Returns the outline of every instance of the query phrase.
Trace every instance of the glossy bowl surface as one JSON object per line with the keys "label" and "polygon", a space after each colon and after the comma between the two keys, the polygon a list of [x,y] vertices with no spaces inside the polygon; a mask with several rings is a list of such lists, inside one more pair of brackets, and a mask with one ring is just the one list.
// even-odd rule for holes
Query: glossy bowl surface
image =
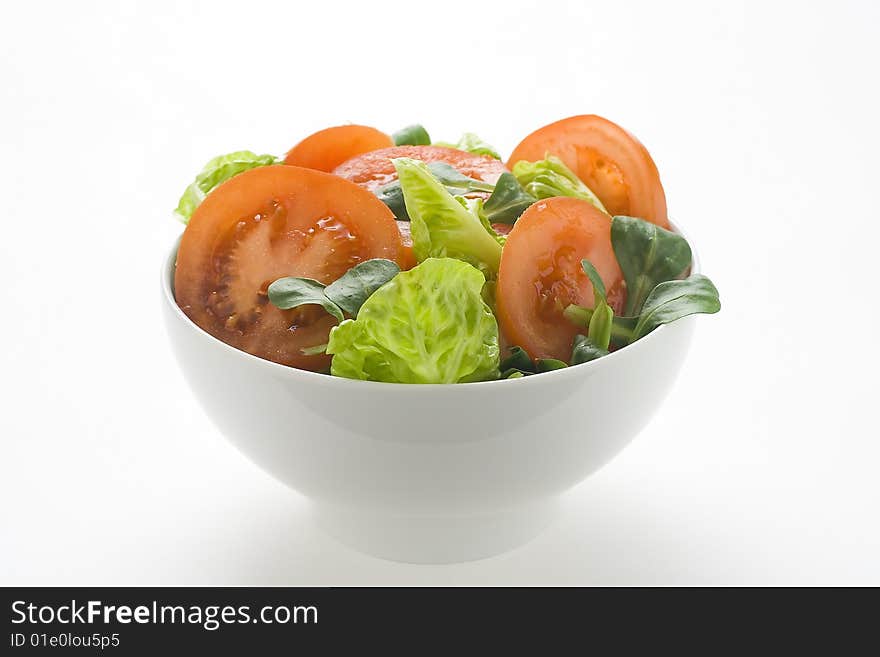
{"label": "glossy bowl surface", "polygon": [[454,562],[486,557],[515,547],[537,534],[551,518],[559,496],[613,459],[646,425],[673,385],[688,349],[694,326],[693,316],[661,327],[635,343],[590,363],[520,379],[453,385],[408,385],[356,381],[298,370],[267,361],[230,347],[199,328],[177,306],[172,292],[176,245],[165,259],[161,279],[164,315],[172,347],[182,370],[198,401],[219,429],[249,460],[313,501],[316,519],[327,531],[352,547],[389,559],[413,562]]}

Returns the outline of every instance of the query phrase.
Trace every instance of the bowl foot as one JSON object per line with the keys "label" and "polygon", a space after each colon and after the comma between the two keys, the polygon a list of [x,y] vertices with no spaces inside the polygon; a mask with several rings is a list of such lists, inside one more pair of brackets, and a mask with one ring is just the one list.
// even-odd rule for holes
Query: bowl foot
{"label": "bowl foot", "polygon": [[558,509],[558,498],[552,498],[541,502],[504,511],[466,516],[410,516],[336,507],[320,504],[313,505],[314,519],[325,532],[353,549],[381,558],[393,561],[424,564],[438,564],[470,561],[490,557],[521,546],[539,534],[554,518]]}

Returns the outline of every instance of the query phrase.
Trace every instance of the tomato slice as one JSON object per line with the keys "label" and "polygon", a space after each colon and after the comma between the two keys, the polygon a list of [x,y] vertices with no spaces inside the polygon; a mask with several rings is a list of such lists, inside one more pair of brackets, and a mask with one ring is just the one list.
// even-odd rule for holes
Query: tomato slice
{"label": "tomato slice", "polygon": [[569,362],[577,328],[563,316],[563,310],[570,304],[592,307],[594,302],[592,286],[581,265],[581,259],[588,259],[596,268],[605,284],[609,303],[618,314],[625,303],[625,287],[623,277],[612,248],[610,233],[611,219],[587,201],[566,197],[554,197],[534,203],[520,217],[509,234],[502,255],[496,292],[497,314],[500,327],[510,344],[522,346],[532,358],[554,358]]}
{"label": "tomato slice", "polygon": [[503,236],[507,236],[513,228],[514,224],[498,223],[492,223],[491,225],[493,229],[498,234]]}
{"label": "tomato slice", "polygon": [[339,165],[353,157],[373,150],[386,148],[394,144],[390,136],[374,128],[360,125],[344,125],[321,130],[309,136],[290,149],[285,158],[284,164],[306,167],[326,172],[330,172]]}
{"label": "tomato slice", "polygon": [[359,262],[374,258],[386,258],[404,265],[400,234],[391,211],[376,197],[357,186],[332,175],[294,166],[277,165],[257,168],[239,174],[212,191],[193,214],[180,242],[175,275],[175,294],[178,305],[190,319],[207,332],[230,345],[260,357],[283,364],[316,371],[327,368],[330,358],[327,354],[304,356],[300,349],[325,344],[335,320],[316,304],[283,311],[268,302],[267,287],[276,279],[287,276],[309,277],[328,284]]}
{"label": "tomato slice", "polygon": [[493,158],[474,154],[457,149],[438,146],[398,146],[365,153],[349,160],[336,167],[333,173],[364,187],[373,192],[397,179],[397,174],[391,159],[399,157],[406,157],[420,160],[427,163],[440,161],[449,164],[466,176],[494,184],[500,175],[507,170],[502,162]]}
{"label": "tomato slice", "polygon": [[631,134],[616,124],[596,115],[582,115],[564,119],[540,128],[526,137],[514,150],[508,162],[510,168],[519,160],[535,161],[543,159],[548,153],[559,157],[599,198],[611,214],[633,216],[650,221],[665,228],[669,228],[665,195],[656,165],[645,147]]}

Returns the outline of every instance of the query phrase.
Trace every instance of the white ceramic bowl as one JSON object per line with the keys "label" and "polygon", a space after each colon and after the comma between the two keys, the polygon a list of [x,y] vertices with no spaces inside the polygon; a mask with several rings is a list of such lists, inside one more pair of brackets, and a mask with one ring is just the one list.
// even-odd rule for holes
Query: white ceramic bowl
{"label": "white ceramic bowl", "polygon": [[165,261],[161,279],[164,313],[172,347],[196,398],[223,434],[253,462],[312,501],[316,519],[327,532],[356,549],[388,559],[424,563],[465,561],[494,555],[520,545],[539,533],[552,518],[559,496],[610,461],[640,432],[670,390],[688,349],[694,327],[693,316],[659,328],[642,339],[599,360],[574,367],[520,379],[453,385],[409,385],[355,381],[293,369],[242,352],[205,333],[179,309],[172,294],[176,246]]}

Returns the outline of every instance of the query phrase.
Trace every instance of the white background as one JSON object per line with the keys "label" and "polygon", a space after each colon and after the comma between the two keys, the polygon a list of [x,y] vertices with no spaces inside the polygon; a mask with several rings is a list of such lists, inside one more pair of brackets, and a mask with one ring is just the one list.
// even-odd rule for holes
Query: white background
{"label": "white background", "polygon": [[[0,584],[880,584],[877,256],[880,240],[880,103],[878,97],[880,11],[876,2],[721,3],[611,2],[262,3],[10,3],[0,15],[0,437]],[[389,131],[420,121],[440,140],[473,130],[506,153],[528,132],[550,121],[577,113],[601,113],[631,130],[648,146],[660,168],[672,216],[686,227],[723,296],[723,313],[700,319],[695,343],[678,384],[656,419],[619,458],[570,493],[560,522],[524,548],[490,560],[442,567],[392,564],[355,553],[319,533],[307,520],[304,500],[255,468],[222,439],[193,400],[170,353],[159,312],[158,265],[182,228],[169,214],[183,188],[210,156],[242,148],[280,154],[313,130],[353,120]]]}

